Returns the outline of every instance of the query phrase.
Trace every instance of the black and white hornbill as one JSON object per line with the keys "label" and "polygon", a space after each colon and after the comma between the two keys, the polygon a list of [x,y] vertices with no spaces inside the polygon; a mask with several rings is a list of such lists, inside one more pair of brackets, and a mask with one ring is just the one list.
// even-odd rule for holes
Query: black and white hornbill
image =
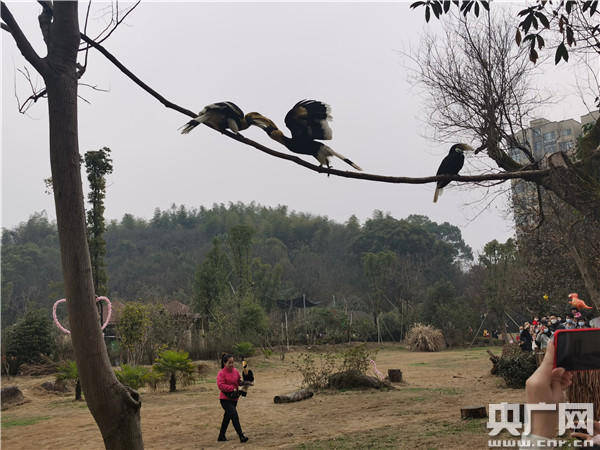
{"label": "black and white hornbill", "polygon": [[247,395],[247,391],[249,386],[253,386],[254,382],[254,378],[253,371],[248,368],[247,360],[243,360],[242,365],[242,382],[239,384],[241,385],[240,394],[245,397]]}
{"label": "black and white hornbill", "polygon": [[250,113],[246,116],[251,125],[255,125],[261,128],[274,140],[282,144],[294,153],[312,155],[323,165],[330,167],[329,158],[335,156],[358,170],[363,170],[348,158],[336,152],[328,146],[316,140],[332,140],[332,131],[327,121],[331,119],[329,106],[317,100],[301,100],[286,114],[285,121],[287,128],[291,131],[292,137],[285,136],[271,120],[257,113]]}
{"label": "black and white hornbill", "polygon": [[[447,156],[442,161],[437,171],[437,175],[457,175],[464,165],[464,151],[473,151],[473,148],[467,144],[459,143],[452,146]],[[436,187],[433,202],[437,202],[438,198],[442,193],[444,187],[448,185],[451,181],[438,181]]]}
{"label": "black and white hornbill", "polygon": [[250,125],[247,120],[242,111],[238,106],[231,102],[219,102],[205,106],[199,113],[198,116],[186,123],[180,128],[182,134],[186,134],[199,125],[203,123],[208,126],[218,131],[222,132],[227,129],[231,130],[235,133],[239,133],[239,131],[247,129]]}

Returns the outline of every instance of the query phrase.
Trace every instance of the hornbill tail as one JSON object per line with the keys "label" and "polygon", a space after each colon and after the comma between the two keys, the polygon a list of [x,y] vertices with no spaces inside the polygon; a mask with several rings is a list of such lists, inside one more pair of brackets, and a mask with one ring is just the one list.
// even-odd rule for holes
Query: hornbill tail
{"label": "hornbill tail", "polygon": [[433,200],[434,203],[437,203],[438,198],[442,195],[443,191],[443,188],[437,187],[436,188]]}
{"label": "hornbill tail", "polygon": [[197,126],[204,122],[208,117],[206,114],[200,114],[200,115],[193,119],[188,122],[178,129],[181,130],[181,134],[187,134],[191,131]]}
{"label": "hornbill tail", "polygon": [[359,171],[360,171],[364,170],[352,161],[344,156],[338,153],[331,149],[328,149],[331,151],[332,155],[337,157],[345,162],[351,166],[355,169]]}

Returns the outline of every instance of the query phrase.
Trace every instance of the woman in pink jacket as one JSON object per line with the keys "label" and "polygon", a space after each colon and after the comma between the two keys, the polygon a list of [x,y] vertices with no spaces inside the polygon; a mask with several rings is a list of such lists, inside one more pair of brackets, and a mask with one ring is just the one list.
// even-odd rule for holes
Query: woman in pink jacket
{"label": "woman in pink jacket", "polygon": [[239,396],[238,388],[241,380],[240,374],[234,366],[234,357],[230,354],[223,354],[221,360],[221,369],[217,376],[217,384],[220,391],[219,397],[221,406],[224,410],[224,414],[218,439],[218,441],[227,441],[225,434],[230,421],[232,421],[235,429],[242,443],[247,442],[248,438],[243,434],[236,407]]}

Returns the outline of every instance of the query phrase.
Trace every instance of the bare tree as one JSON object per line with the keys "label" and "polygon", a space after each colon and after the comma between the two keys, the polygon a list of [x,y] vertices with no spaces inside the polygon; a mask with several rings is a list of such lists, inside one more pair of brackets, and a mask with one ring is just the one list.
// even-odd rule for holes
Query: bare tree
{"label": "bare tree", "polygon": [[425,35],[421,45],[416,52],[408,56],[415,65],[413,72],[415,82],[423,88],[427,99],[428,123],[440,140],[456,142],[458,136],[468,140],[483,142],[483,150],[490,141],[495,141],[495,156],[503,161],[512,171],[521,167],[508,156],[510,148],[522,152],[527,160],[534,162],[529,145],[517,142],[515,138],[518,130],[523,128],[523,122],[549,98],[541,98],[538,92],[532,88],[532,79],[536,68],[529,63],[526,51],[515,46],[513,40],[513,26],[508,16],[498,14],[494,20],[490,15],[488,22],[468,23],[463,17],[456,17],[444,23],[444,32],[441,37],[431,33]]}
{"label": "bare tree", "polygon": [[78,80],[85,70],[85,65],[78,64],[77,59],[80,41],[78,17],[78,4],[74,2],[54,2],[44,1],[39,19],[40,26],[47,49],[47,56],[42,58],[35,52],[5,3],[1,3],[2,28],[11,34],[24,57],[43,78],[48,102],[51,168],[65,290],[75,356],[82,386],[88,406],[101,431],[107,449],[143,449],[139,414],[141,403],[137,393],[119,383],[112,369],[99,325],[87,238],[79,153],[77,112],[78,94]]}

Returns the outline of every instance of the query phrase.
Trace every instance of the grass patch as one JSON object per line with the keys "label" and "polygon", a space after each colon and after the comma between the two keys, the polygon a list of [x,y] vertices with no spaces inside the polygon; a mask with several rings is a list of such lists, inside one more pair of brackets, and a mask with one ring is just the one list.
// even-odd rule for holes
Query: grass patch
{"label": "grass patch", "polygon": [[276,366],[280,365],[272,361],[264,360],[263,361],[259,361],[254,364],[254,367],[262,369],[263,368],[269,368],[278,367]]}
{"label": "grass patch", "polygon": [[459,422],[454,422],[444,421],[431,423],[431,426],[424,432],[423,436],[428,437],[437,437],[445,435],[465,434],[463,433],[476,434],[483,433],[486,429],[487,419],[474,419],[470,420],[463,420]]}
{"label": "grass patch", "polygon": [[80,401],[75,401],[73,397],[69,397],[68,399],[61,400],[57,400],[49,402],[47,406],[50,409],[54,409],[67,407],[74,408],[87,409],[87,404],[84,400]]}
{"label": "grass patch", "polygon": [[3,417],[2,422],[2,428],[5,429],[13,427],[22,426],[26,426],[35,424],[42,421],[50,419],[50,416],[33,416],[35,417],[16,418],[12,419]]}
{"label": "grass patch", "polygon": [[330,439],[317,440],[308,442],[301,444],[296,448],[305,450],[328,449],[353,449],[374,448],[378,449],[383,448],[399,448],[403,438],[402,431],[397,427],[388,426],[366,431],[347,434]]}
{"label": "grass patch", "polygon": [[216,382],[216,378],[205,378],[198,381],[201,383],[210,383],[215,384]]}

